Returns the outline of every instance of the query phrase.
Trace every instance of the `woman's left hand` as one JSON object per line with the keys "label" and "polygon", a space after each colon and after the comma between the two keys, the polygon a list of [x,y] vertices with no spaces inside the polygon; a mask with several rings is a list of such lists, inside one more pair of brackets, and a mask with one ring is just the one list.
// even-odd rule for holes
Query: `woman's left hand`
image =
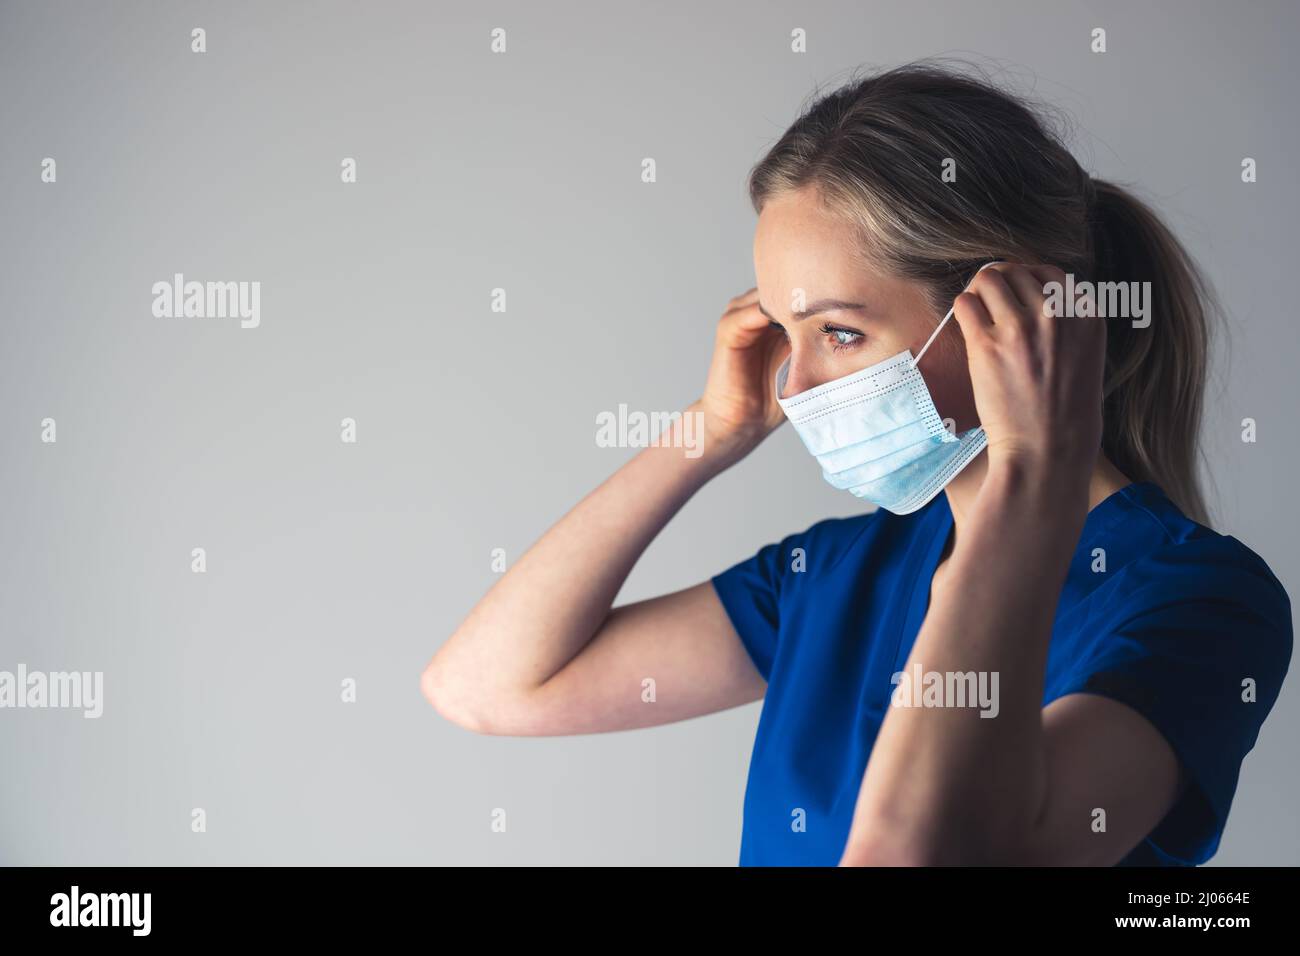
{"label": "woman's left hand", "polygon": [[1001,262],[982,270],[954,303],[954,316],[963,331],[977,412],[987,435],[989,468],[1011,461],[1090,475],[1100,449],[1102,433],[1102,393],[1106,335],[1103,318],[1077,316],[1077,300],[1065,315],[1052,316],[1044,286],[1060,282],[1063,295],[1065,273],[1052,266]]}

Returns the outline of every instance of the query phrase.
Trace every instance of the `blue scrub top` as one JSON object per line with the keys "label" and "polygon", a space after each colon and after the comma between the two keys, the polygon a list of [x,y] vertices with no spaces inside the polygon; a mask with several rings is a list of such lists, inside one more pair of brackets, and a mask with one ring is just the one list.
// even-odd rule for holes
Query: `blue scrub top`
{"label": "blue scrub top", "polygon": [[[1114,698],[1139,711],[1166,737],[1193,781],[1184,796],[1120,865],[1157,866],[1199,865],[1216,853],[1242,764],[1278,694],[1292,654],[1290,598],[1264,561],[1240,542],[1187,519],[1154,483],[1140,482],[1117,491],[1089,512],[1059,600],[1049,649],[1043,704],[1070,693],[1087,692]],[[849,518],[824,520],[764,548],[711,579],[716,592],[760,673],[768,682],[755,739],[744,802],[740,865],[836,865],[843,853],[866,764],[894,687],[890,677],[903,669],[928,606],[930,582],[953,523],[946,495],[941,494],[923,509],[903,517],[881,510]],[[1256,683],[1255,702],[1243,701],[1243,682],[1250,677]]]}

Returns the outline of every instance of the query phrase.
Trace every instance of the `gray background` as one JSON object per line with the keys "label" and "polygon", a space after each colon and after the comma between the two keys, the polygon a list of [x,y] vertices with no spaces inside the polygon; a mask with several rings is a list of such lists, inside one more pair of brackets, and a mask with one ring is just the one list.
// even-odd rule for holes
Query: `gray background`
{"label": "gray background", "polygon": [[[722,306],[754,283],[744,174],[813,92],[854,68],[941,54],[973,57],[1074,117],[1076,154],[1094,174],[1140,185],[1206,266],[1231,313],[1231,342],[1221,341],[1205,427],[1218,525],[1262,554],[1294,596],[1300,589],[1292,478],[1297,468],[1295,294],[1297,11],[1291,3],[855,3],[575,4],[5,3],[0,9],[0,492],[0,669],[104,670],[105,715],[95,722],[74,711],[0,711],[0,860],[10,863],[735,864],[743,790],[759,705],[650,730],[549,739],[481,738],[443,721],[418,694],[419,670],[493,580],[488,554],[501,546],[511,560],[635,451],[595,447],[595,416],[606,409],[675,410],[699,396]],[[635,567],[620,602],[688,586],[821,517],[853,513],[858,502],[828,487],[788,426],[692,500]],[[1245,769],[1217,864],[1298,864],[1295,669]],[[262,324],[152,317],[150,286],[180,270],[190,279],[262,281]],[[360,183],[338,182],[343,156],[358,158]],[[1109,53],[1088,52],[1092,27],[1108,29]],[[489,30],[507,28],[508,53],[489,54]],[[1258,159],[1260,182],[1240,183],[1241,157]],[[189,53],[191,27],[208,29],[208,53]],[[789,53],[791,28],[808,30],[809,53]],[[358,444],[339,442],[341,418],[358,419]],[[190,573],[190,550],[207,548],[208,574]],[[38,440],[43,417],[58,419],[57,445]],[[1258,444],[1239,441],[1244,416],[1259,420]],[[359,681],[357,704],[339,703],[342,678]],[[508,811],[508,834],[489,832],[492,807]],[[44,156],[58,160],[58,185],[39,181]],[[207,809],[208,833],[190,832],[191,807]],[[643,156],[657,159],[659,182],[640,183]],[[508,289],[508,313],[488,309],[494,287]]]}

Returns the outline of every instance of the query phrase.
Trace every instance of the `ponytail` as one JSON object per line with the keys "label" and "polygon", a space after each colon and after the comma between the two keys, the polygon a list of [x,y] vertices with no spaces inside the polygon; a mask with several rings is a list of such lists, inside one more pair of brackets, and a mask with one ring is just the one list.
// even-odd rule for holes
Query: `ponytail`
{"label": "ponytail", "polygon": [[1155,482],[1187,516],[1204,525],[1210,522],[1197,471],[1201,454],[1199,438],[1209,343],[1209,319],[1215,308],[1213,293],[1189,253],[1148,206],[1114,183],[1093,179],[1089,190],[1088,225],[1095,282],[1151,283],[1147,303],[1149,323],[1140,328],[1123,319],[1108,319],[1104,404],[1103,452],[1130,480]]}

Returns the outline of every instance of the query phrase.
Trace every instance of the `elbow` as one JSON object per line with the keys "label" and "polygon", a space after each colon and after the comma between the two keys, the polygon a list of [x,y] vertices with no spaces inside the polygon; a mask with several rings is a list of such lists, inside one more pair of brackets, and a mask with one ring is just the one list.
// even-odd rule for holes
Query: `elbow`
{"label": "elbow", "polygon": [[435,656],[421,673],[420,686],[422,695],[440,716],[459,727],[477,734],[497,736],[524,736],[540,733],[536,728],[538,720],[534,697],[526,691],[496,686],[478,670],[454,665],[441,654]]}
{"label": "elbow", "polygon": [[447,674],[436,658],[425,667],[420,677],[420,687],[423,696],[440,716],[463,729],[480,734],[490,734],[494,732],[484,719],[479,709],[472,707],[463,689],[463,681],[458,681],[453,674]]}

